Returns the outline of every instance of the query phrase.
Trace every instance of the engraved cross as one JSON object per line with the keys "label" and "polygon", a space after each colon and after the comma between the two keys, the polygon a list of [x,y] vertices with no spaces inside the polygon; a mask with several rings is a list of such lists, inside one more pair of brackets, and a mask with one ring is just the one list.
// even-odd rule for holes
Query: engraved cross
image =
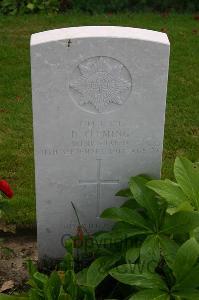
{"label": "engraved cross", "polygon": [[97,200],[96,217],[98,218],[100,213],[100,209],[101,191],[101,186],[103,185],[118,184],[119,182],[119,180],[105,180],[101,179],[101,159],[97,159],[97,180],[89,180],[87,181],[79,180],[79,183],[82,185],[97,185]]}

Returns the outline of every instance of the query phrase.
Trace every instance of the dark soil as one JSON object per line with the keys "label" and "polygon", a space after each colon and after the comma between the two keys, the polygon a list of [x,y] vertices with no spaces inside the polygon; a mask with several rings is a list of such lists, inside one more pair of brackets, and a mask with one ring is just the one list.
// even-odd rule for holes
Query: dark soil
{"label": "dark soil", "polygon": [[3,238],[3,242],[1,242],[0,247],[0,291],[7,292],[12,292],[12,290],[18,290],[24,285],[27,280],[28,274],[25,266],[25,262],[30,259],[34,262],[37,262],[37,253],[36,236],[12,236]]}

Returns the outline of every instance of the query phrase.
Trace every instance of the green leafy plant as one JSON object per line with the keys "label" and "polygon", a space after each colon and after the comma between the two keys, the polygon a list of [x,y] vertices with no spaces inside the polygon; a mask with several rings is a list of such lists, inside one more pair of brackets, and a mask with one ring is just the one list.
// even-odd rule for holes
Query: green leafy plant
{"label": "green leafy plant", "polygon": [[60,1],[58,0],[46,0],[42,1],[38,0],[31,0],[26,4],[25,8],[27,12],[58,12],[59,10],[59,5]]}
{"label": "green leafy plant", "polygon": [[52,272],[50,276],[45,275],[36,271],[35,267],[29,262],[29,268],[30,279],[27,283],[32,287],[28,295],[28,299],[33,300],[39,299],[43,300],[47,299],[52,300],[81,300],[79,299],[88,300],[95,300],[94,291],[84,284],[84,274],[76,274],[74,269],[75,269],[74,257],[73,248],[73,241],[70,239],[65,242],[66,254],[60,264],[60,270]]}
{"label": "green leafy plant", "polygon": [[42,0],[44,1],[36,0],[2,0],[0,3],[0,13],[6,15],[15,15],[19,13],[21,14],[32,13],[43,13],[56,12],[60,11],[61,8],[67,7],[68,3],[65,2],[67,1],[53,0]]}
{"label": "green leafy plant", "polygon": [[[168,202],[157,194],[151,187],[151,183],[157,182],[146,176],[137,176],[130,179],[128,188],[117,193],[117,196],[129,198],[120,208],[116,207],[106,209],[100,217],[111,220],[116,222],[111,231],[98,234],[94,236],[93,248],[100,262],[100,253],[119,256],[115,262],[116,270],[121,263],[135,266],[135,272],[141,271],[149,275],[150,280],[154,279],[154,283],[153,287],[158,284],[159,277],[168,275],[168,280],[172,280],[169,284],[173,287],[177,279],[170,269],[175,256],[181,244],[186,241],[199,224],[199,212],[192,209],[178,210],[174,211],[170,214],[170,206],[174,201],[173,208],[175,203],[175,197]],[[176,159],[179,175],[176,176],[186,186],[181,190],[181,194],[184,189],[188,195],[189,188],[192,192],[191,197],[197,199],[195,196],[198,187],[197,182],[199,182],[197,175],[198,170],[191,162],[185,159],[178,158]],[[192,243],[198,244],[192,238]],[[161,288],[166,285],[165,281]],[[127,270],[128,269],[124,269],[124,274]],[[167,286],[167,292],[170,293]]]}
{"label": "green leafy plant", "polygon": [[18,13],[18,2],[15,0],[2,0],[0,3],[0,13],[4,15],[14,15]]}
{"label": "green leafy plant", "polygon": [[199,9],[199,5],[198,0],[136,0],[109,0],[111,1],[103,0],[40,0],[0,0],[0,14],[9,15],[32,13],[38,13],[61,12],[66,11],[69,9],[86,12],[93,13],[118,13],[122,11],[140,11],[149,10],[165,12],[174,10],[177,11],[188,11],[197,12]]}
{"label": "green leafy plant", "polygon": [[100,245],[116,245],[121,244],[125,245],[122,253],[120,249],[120,256],[127,260],[138,259],[147,266],[151,265],[153,268],[157,267],[161,260],[161,253],[168,247],[176,248],[178,245],[178,235],[186,236],[199,225],[199,212],[191,211],[180,211],[170,215],[166,212],[167,208],[167,203],[163,200],[157,197],[156,193],[147,187],[147,184],[150,179],[144,176],[131,177],[129,184],[129,189],[118,192],[118,195],[130,196],[130,200],[127,200],[120,208],[116,207],[106,209],[102,214],[101,217],[109,220],[116,221],[116,223],[111,231],[100,234],[94,240]]}
{"label": "green leafy plant", "polygon": [[174,168],[174,173],[176,180],[176,182],[167,179],[163,180],[153,180],[148,182],[147,186],[167,201],[168,205],[168,210],[167,208],[168,213],[172,214],[178,211],[192,211],[196,210],[199,211],[199,165],[193,163],[187,159],[183,158],[177,157],[175,161]]}
{"label": "green leafy plant", "polygon": [[[158,271],[153,273],[146,270],[140,270],[139,265],[133,264],[125,264],[115,268],[110,271],[110,275],[122,283],[138,287],[138,292],[128,297],[129,300],[142,300],[146,299],[155,300],[171,300],[173,299],[180,300],[184,299],[189,300],[195,300],[199,299],[199,264],[198,260],[199,252],[199,245],[195,239],[191,238],[185,242],[182,246],[177,249],[168,249],[169,255],[171,259],[168,264],[166,264]],[[167,256],[165,256],[165,260],[167,260]]]}

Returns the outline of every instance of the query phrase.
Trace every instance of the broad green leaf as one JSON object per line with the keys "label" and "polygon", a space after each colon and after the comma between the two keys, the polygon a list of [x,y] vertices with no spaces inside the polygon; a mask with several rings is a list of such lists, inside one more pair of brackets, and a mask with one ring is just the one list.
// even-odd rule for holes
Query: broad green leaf
{"label": "broad green leaf", "polygon": [[77,278],[75,272],[71,270],[67,271],[66,270],[65,274],[63,286],[64,291],[68,293],[71,297],[73,299],[77,299],[77,298],[79,291],[79,287],[77,282]]}
{"label": "broad green leaf", "polygon": [[130,199],[126,201],[120,206],[122,207],[126,207],[133,210],[138,208],[139,207],[137,202],[133,199]]}
{"label": "broad green leaf", "polygon": [[127,189],[123,189],[119,191],[115,194],[115,196],[124,197],[131,198],[129,199],[134,199],[130,189],[128,187]]}
{"label": "broad green leaf", "polygon": [[140,254],[140,249],[138,248],[132,247],[134,248],[131,248],[127,250],[125,258],[127,263],[131,263],[131,264],[135,262],[138,258]]}
{"label": "broad green leaf", "polygon": [[191,289],[187,288],[188,289],[183,289],[179,291],[175,292],[172,293],[172,295],[180,297],[180,299],[183,298],[181,299],[192,300],[198,300],[199,298],[199,291],[195,289]]}
{"label": "broad green leaf", "polygon": [[65,245],[64,246],[68,253],[71,253],[69,254],[73,255],[74,241],[72,239],[68,239],[65,241]]}
{"label": "broad green leaf", "polygon": [[120,259],[120,256],[114,255],[110,256],[103,256],[96,259],[89,267],[87,271],[87,285],[94,288],[98,286],[103,279],[107,276],[109,271],[114,264]]}
{"label": "broad green leaf", "polygon": [[[137,228],[134,226],[130,224],[123,222],[117,222],[113,225],[112,230],[114,231],[129,232],[131,232],[131,230],[136,229],[139,229]],[[151,230],[139,228],[140,229],[139,230],[147,232],[150,232],[148,231],[152,232]]]}
{"label": "broad green leaf", "polygon": [[160,244],[159,239],[157,235],[151,235],[147,237],[143,243],[140,250],[140,260],[144,265],[146,270],[151,272],[155,270],[153,269],[158,265],[160,258]]}
{"label": "broad green leaf", "polygon": [[129,300],[165,300],[169,299],[169,298],[168,294],[163,291],[156,289],[148,289],[141,291],[133,295]]}
{"label": "broad green leaf", "polygon": [[29,290],[28,295],[29,296],[28,299],[31,300],[43,300],[43,291],[42,291],[37,288],[35,289],[33,288]]}
{"label": "broad green leaf", "polygon": [[34,288],[33,290],[33,288],[29,290],[28,293],[29,298],[27,299],[34,300],[43,300],[44,296],[43,290],[41,290],[37,288],[36,289]]}
{"label": "broad green leaf", "polygon": [[43,284],[47,283],[48,279],[48,276],[42,273],[38,272],[37,272],[33,274],[34,279],[35,279]]}
{"label": "broad green leaf", "polygon": [[72,254],[69,252],[68,251],[64,257],[63,261],[61,263],[62,268],[65,270],[74,270],[74,261],[73,254]]}
{"label": "broad green leaf", "polygon": [[199,288],[199,265],[198,265],[194,267],[193,267],[189,273],[185,276],[183,280],[181,280],[181,282],[175,285],[177,286],[173,287],[178,290],[180,289],[191,288]]}
{"label": "broad green leaf", "polygon": [[172,215],[173,214],[177,213],[175,212],[184,211],[194,211],[194,208],[189,202],[185,201],[183,202],[179,205],[175,207],[169,207],[167,208],[167,212]]}
{"label": "broad green leaf", "polygon": [[165,223],[162,228],[161,231],[167,234],[184,233],[188,233],[193,230],[199,226],[199,212],[195,212],[181,211],[173,215],[168,215],[165,220]]}
{"label": "broad green leaf", "polygon": [[147,179],[141,176],[137,176],[131,178],[129,183],[131,191],[136,200],[139,204],[139,205],[143,207],[147,210],[150,217],[155,223],[158,223],[159,217],[159,208],[157,200],[155,198],[155,193],[146,186],[146,184],[148,181]]}
{"label": "broad green leaf", "polygon": [[198,258],[199,254],[199,245],[197,242],[194,238],[192,238],[187,241],[179,248],[177,252],[175,261],[173,266],[173,270],[178,282],[182,280],[185,276],[190,273],[192,268],[195,264]]}
{"label": "broad green leaf", "polygon": [[195,238],[199,243],[199,227],[198,227],[194,229],[193,232],[193,237],[195,237]]}
{"label": "broad green leaf", "polygon": [[168,238],[164,236],[161,236],[159,237],[160,241],[161,250],[165,260],[170,268],[172,269],[174,261],[175,261],[177,251],[179,247],[177,243],[169,238]]}
{"label": "broad green leaf", "polygon": [[149,231],[138,228],[136,228],[126,223],[126,225],[124,222],[123,228],[113,229],[113,230],[106,233],[103,233],[97,236],[96,239],[95,239],[98,244],[99,245],[108,244],[119,243],[128,238],[139,235],[145,235],[149,233],[147,232]]}
{"label": "broad green leaf", "polygon": [[131,264],[124,264],[126,265],[122,265],[115,268],[110,271],[110,275],[117,280],[125,284],[127,284],[143,288],[155,289],[159,288],[163,290],[167,290],[167,288],[164,282],[159,275],[155,273],[151,273],[141,270],[139,265]]}
{"label": "broad green leaf", "polygon": [[188,199],[182,190],[179,185],[167,179],[165,180],[153,180],[147,183],[147,186],[158,194],[162,197],[167,200],[168,203],[170,207],[178,206],[183,202],[187,202]]}
{"label": "broad green leaf", "polygon": [[70,294],[70,295],[72,299],[76,299],[77,293],[77,281],[76,276],[73,270],[69,270],[65,272],[63,287],[65,291],[69,294]]}
{"label": "broad green leaf", "polygon": [[128,223],[137,227],[145,228],[146,229],[150,229],[149,225],[148,224],[142,216],[137,212],[128,208],[124,207],[121,208],[115,207],[111,208],[109,208],[104,211],[101,215],[102,218],[109,219],[116,221],[121,221],[127,223]]}
{"label": "broad green leaf", "polygon": [[[57,300],[58,297],[60,293],[61,285],[61,281],[59,276],[57,272],[55,271],[53,272],[52,272],[46,285],[45,286],[45,293],[46,295],[50,295],[52,299]],[[46,298],[48,299],[47,296]]]}
{"label": "broad green leaf", "polygon": [[93,287],[89,287],[82,286],[79,288],[83,291],[84,295],[85,293],[84,300],[96,300],[95,295],[95,289]]}
{"label": "broad green leaf", "polygon": [[32,281],[33,279],[36,284],[37,284],[38,288],[43,289],[46,284],[47,284],[48,280],[48,276],[42,273],[38,272],[37,272],[33,274]]}
{"label": "broad green leaf", "polygon": [[138,228],[130,224],[123,222],[117,222],[113,225],[112,229],[113,231],[117,231],[122,232],[130,234],[129,235],[135,232],[135,233],[139,231],[139,234],[152,234],[153,232],[152,230],[147,228],[148,229]]}
{"label": "broad green leaf", "polygon": [[85,268],[76,274],[77,278],[77,281],[79,285],[86,285],[87,283],[87,274],[88,268]]}
{"label": "broad green leaf", "polygon": [[183,190],[186,195],[191,201],[197,210],[199,210],[199,168],[190,161],[188,159],[184,158],[177,157],[175,161],[174,167],[174,171],[175,177],[182,190]]}
{"label": "broad green leaf", "polygon": [[37,272],[37,268],[36,267],[31,260],[28,260],[26,263],[27,269],[30,276],[33,277],[33,275]]}
{"label": "broad green leaf", "polygon": [[70,295],[66,293],[61,293],[63,294],[59,295],[58,300],[73,300]]}

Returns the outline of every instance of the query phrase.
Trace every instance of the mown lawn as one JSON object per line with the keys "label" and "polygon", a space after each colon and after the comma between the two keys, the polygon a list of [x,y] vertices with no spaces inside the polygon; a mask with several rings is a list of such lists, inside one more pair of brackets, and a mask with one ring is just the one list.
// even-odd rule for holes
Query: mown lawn
{"label": "mown lawn", "polygon": [[0,142],[0,177],[8,180],[13,187],[16,195],[12,203],[13,209],[9,216],[9,221],[20,224],[31,223],[35,222],[34,168],[33,159],[32,128],[31,92],[30,71],[30,59],[29,48],[30,34],[50,29],[72,26],[91,25],[115,25],[137,27],[167,32],[171,43],[171,53],[167,105],[163,165],[162,173],[164,177],[172,177],[172,165],[176,155],[184,155],[193,160],[198,160],[199,156],[199,78],[198,74],[199,66],[199,21],[191,15],[182,15],[136,14],[102,15],[93,16],[71,13],[66,15],[52,16],[38,16],[0,17]]}

